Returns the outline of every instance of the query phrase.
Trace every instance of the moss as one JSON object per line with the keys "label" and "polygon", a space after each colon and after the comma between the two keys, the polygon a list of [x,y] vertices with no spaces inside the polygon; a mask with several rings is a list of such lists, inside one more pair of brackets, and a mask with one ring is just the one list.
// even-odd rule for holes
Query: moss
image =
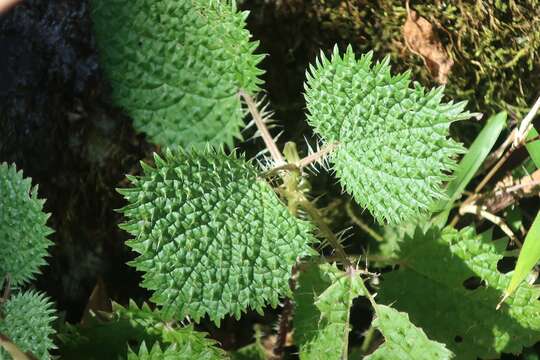
{"label": "moss", "polygon": [[[411,2],[410,6],[434,25],[443,43],[455,63],[452,69],[446,91],[449,97],[469,100],[471,110],[490,113],[504,109],[521,116],[530,106],[540,85],[540,60],[538,53],[540,46],[540,2],[536,0],[513,1],[507,2],[491,0],[482,2],[472,1],[445,2],[436,0],[427,2]],[[403,71],[411,67],[414,79],[431,86],[434,81],[420,58],[407,50],[401,31],[407,16],[404,0],[383,0],[378,2],[360,1],[315,0],[310,2],[294,0],[280,2],[276,10],[290,15],[304,13],[306,21],[319,23],[321,28],[319,43],[325,44],[333,40],[345,43],[350,42],[359,51],[374,50],[377,56],[391,55],[395,71]]]}

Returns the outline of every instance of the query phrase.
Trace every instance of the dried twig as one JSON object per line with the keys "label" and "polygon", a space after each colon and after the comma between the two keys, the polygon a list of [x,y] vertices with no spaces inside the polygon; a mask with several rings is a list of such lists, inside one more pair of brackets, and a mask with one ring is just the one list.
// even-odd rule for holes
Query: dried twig
{"label": "dried twig", "polygon": [[493,192],[480,196],[475,199],[475,203],[481,204],[487,208],[490,213],[497,213],[518,201],[519,199],[538,195],[540,188],[540,169],[534,172],[533,174],[525,176],[516,182],[509,185],[504,184],[504,180],[500,182],[495,186],[495,190]]}
{"label": "dried twig", "polygon": [[517,147],[524,142],[529,132],[532,127],[532,122],[537,113],[540,109],[540,95],[526,116],[522,121],[519,126],[516,136],[513,143],[513,147]]}
{"label": "dried twig", "polygon": [[504,221],[503,219],[487,211],[485,207],[483,207],[476,205],[468,205],[461,207],[459,211],[462,215],[466,213],[474,214],[482,217],[486,219],[496,225],[514,242],[521,248],[522,244],[517,238],[509,227]]}
{"label": "dried twig", "polygon": [[482,165],[481,170],[480,168],[479,173],[482,173],[492,166],[498,161],[508,148],[513,142],[517,132],[517,128],[514,128],[497,150],[491,153],[486,159]]}
{"label": "dried twig", "polygon": [[[284,350],[287,344],[287,337],[289,333],[291,320],[294,308],[294,304],[288,297],[284,302],[283,309],[281,313],[278,325],[277,339],[272,350],[272,360],[278,360],[283,358]],[[289,282],[289,286],[293,292],[296,287],[296,281],[298,269],[295,265],[292,270],[292,274]]]}
{"label": "dried twig", "polygon": [[[473,194],[469,195],[460,207],[459,213],[454,217],[450,223],[451,226],[455,226],[458,222],[461,214],[465,212],[462,210],[469,206],[474,206],[474,202],[482,196],[479,195],[481,191],[485,186],[501,168],[514,152],[517,149],[526,144],[526,137],[532,126],[532,121],[540,108],[540,96],[524,119],[521,122],[518,128],[513,130],[496,153],[498,160],[488,173],[484,177],[474,190]],[[512,146],[508,146],[511,142]],[[501,155],[504,150],[505,152]]]}

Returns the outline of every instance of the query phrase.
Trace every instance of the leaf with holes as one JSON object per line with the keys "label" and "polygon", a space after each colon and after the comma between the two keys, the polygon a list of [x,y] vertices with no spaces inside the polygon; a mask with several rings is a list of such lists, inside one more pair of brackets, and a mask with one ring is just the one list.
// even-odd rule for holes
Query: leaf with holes
{"label": "leaf with holes", "polygon": [[254,166],[243,158],[212,150],[186,152],[179,150],[175,152],[168,151],[163,158],[155,155],[155,169],[143,163],[144,175],[140,177],[129,177],[134,187],[119,190],[129,203],[122,211],[128,220],[122,227],[135,237],[126,243],[139,255],[131,264],[144,273],[142,286],[154,291],[152,300],[163,307],[163,313],[178,319],[189,316],[197,321],[207,313],[217,324],[225,315],[232,314],[238,317],[249,308],[259,311],[267,304],[277,306],[280,296],[290,294],[289,283],[292,268],[298,259],[315,253],[310,246],[313,241],[310,224],[292,216]]}
{"label": "leaf with holes", "polygon": [[495,358],[502,352],[519,353],[523,347],[532,345],[540,339],[540,289],[521,284],[500,310],[495,309],[503,292],[510,282],[511,274],[502,274],[497,269],[497,262],[502,259],[507,244],[507,240],[492,241],[490,231],[478,236],[472,228],[466,228],[460,231],[449,228],[441,230],[433,229],[424,233],[418,229],[413,237],[407,237],[400,245],[400,269],[384,274],[379,293],[379,300],[409,314],[411,321],[424,330],[430,339],[446,344],[458,359]]}
{"label": "leaf with holes", "polygon": [[466,103],[442,103],[443,87],[427,91],[417,83],[410,89],[410,73],[394,76],[390,74],[389,58],[372,66],[372,53],[365,54],[357,61],[350,46],[344,55],[340,56],[336,47],[330,61],[323,55],[307,75],[306,96],[309,122],[327,144],[339,143],[330,158],[343,187],[354,196],[355,200],[365,207],[381,222],[385,220],[391,223],[397,223],[419,217],[419,213],[425,213],[433,209],[435,202],[446,197],[440,186],[449,179],[447,172],[455,168],[454,156],[464,150],[459,144],[448,138],[448,129],[452,122],[470,117],[469,112],[463,112]]}
{"label": "leaf with holes", "polygon": [[376,328],[382,333],[385,339],[385,343],[372,354],[366,357],[365,360],[382,360],[389,359],[412,360],[430,360],[434,359],[441,360],[452,359],[453,355],[443,344],[430,340],[422,330],[411,323],[407,314],[398,311],[390,307],[382,305],[375,305],[376,317],[372,324]]}
{"label": "leaf with holes", "polygon": [[364,293],[361,278],[357,273],[347,274],[340,271],[334,266],[310,264],[308,268],[302,271],[298,280],[298,287],[295,291],[294,297],[296,305],[294,320],[294,330],[295,341],[300,349],[300,359],[315,360],[319,359],[323,360],[342,359],[348,350],[348,338],[351,327],[349,323],[349,312],[353,300]]}
{"label": "leaf with holes", "polygon": [[101,62],[111,83],[114,102],[125,109],[134,120],[135,129],[146,133],[155,143],[171,146],[175,145],[201,147],[207,142],[219,146],[225,144],[231,147],[235,137],[239,137],[244,114],[238,94],[240,88],[249,93],[257,92],[260,81],[257,77],[263,73],[257,67],[263,56],[254,54],[257,43],[249,42],[251,35],[245,28],[246,12],[238,12],[234,1],[194,0],[92,0],[92,15]]}

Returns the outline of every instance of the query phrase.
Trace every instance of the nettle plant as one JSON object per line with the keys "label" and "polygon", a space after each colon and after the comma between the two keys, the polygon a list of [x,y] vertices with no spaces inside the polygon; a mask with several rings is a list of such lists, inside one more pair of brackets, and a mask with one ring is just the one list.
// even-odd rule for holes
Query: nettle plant
{"label": "nettle plant", "polygon": [[[143,175],[127,177],[133,186],[119,190],[128,203],[121,211],[127,220],[120,226],[133,236],[126,244],[139,255],[130,264],[143,273],[142,286],[153,291],[151,299],[164,319],[199,322],[205,316],[218,325],[229,314],[239,319],[248,309],[262,313],[268,305],[275,307],[284,302],[286,311],[293,310],[294,341],[301,359],[340,359],[348,357],[349,311],[355,297],[366,296],[374,307],[372,330],[379,330],[385,342],[374,351],[363,348],[365,358],[400,359],[492,358],[503,352],[518,352],[540,339],[540,291],[524,284],[497,311],[496,306],[511,277],[497,271],[497,262],[503,257],[507,240],[492,241],[490,232],[477,234],[473,228],[458,230],[445,226],[445,212],[452,203],[444,186],[451,180],[451,173],[456,167],[456,156],[467,150],[447,136],[451,123],[472,117],[463,103],[443,102],[443,88],[428,90],[410,80],[410,73],[391,75],[388,58],[374,63],[371,52],[357,57],[350,46],[341,56],[337,46],[329,58],[323,52],[307,73],[305,88],[307,119],[320,139],[320,149],[301,159],[294,144],[288,143],[282,153],[266,126],[271,114],[253,98],[260,91],[262,71],[257,67],[262,58],[244,25],[247,13],[238,11],[234,2],[199,0],[167,1],[93,1],[93,16],[102,63],[110,80],[113,99],[133,117],[135,127],[155,143],[169,148],[154,156],[153,166],[142,161]],[[393,259],[400,268],[384,274],[370,292],[364,282],[377,276],[351,259],[310,197],[305,168],[319,164],[331,168],[344,190],[383,224],[417,224],[415,231],[402,231]],[[244,120],[249,114],[266,145],[266,158],[255,161],[231,149],[235,139],[240,139]],[[289,321],[285,313],[280,322],[273,356],[281,358]],[[182,346],[175,346],[175,340],[161,339],[157,346],[186,359]],[[477,277],[484,285],[472,290],[463,285],[468,279]],[[328,244],[336,255],[328,258],[316,251]],[[148,343],[138,349],[139,358],[151,358]],[[257,343],[244,350],[264,359]],[[207,358],[228,356],[205,348]],[[430,219],[429,213],[441,213]],[[248,356],[239,352],[230,356]]]}
{"label": "nettle plant", "polygon": [[46,224],[49,215],[42,211],[44,201],[37,197],[38,186],[32,187],[31,179],[23,177],[22,171],[17,171],[15,166],[0,162],[0,278],[5,281],[5,290],[0,299],[0,345],[0,359],[7,359],[11,358],[4,348],[13,353],[13,344],[21,351],[25,353],[30,352],[40,359],[49,358],[49,351],[55,348],[51,337],[55,332],[52,325],[56,318],[51,301],[42,293],[32,290],[25,290],[24,286],[34,279],[41,266],[46,264],[45,258],[48,254],[47,250],[53,243],[46,237],[53,232]]}
{"label": "nettle plant", "polygon": [[[126,244],[138,255],[129,264],[144,274],[141,286],[154,292],[150,300],[157,306],[114,305],[112,313],[95,317],[84,327],[67,326],[60,337],[62,352],[78,358],[174,359],[258,359],[282,357],[286,338],[291,329],[300,359],[459,359],[494,358],[505,352],[516,353],[540,340],[540,290],[523,283],[502,304],[498,304],[512,277],[497,270],[497,262],[504,256],[507,240],[492,240],[492,231],[479,234],[471,226],[460,230],[445,225],[450,208],[467,183],[454,184],[450,173],[457,168],[456,156],[467,151],[448,136],[451,123],[472,117],[463,103],[443,102],[443,87],[430,90],[410,81],[410,73],[392,75],[388,58],[375,62],[371,53],[357,56],[349,46],[342,55],[336,46],[329,58],[322,53],[307,73],[305,87],[308,120],[319,140],[320,148],[301,159],[293,142],[280,149],[267,129],[271,114],[255,99],[262,86],[258,65],[264,56],[255,54],[257,46],[244,26],[247,13],[238,11],[234,2],[210,0],[92,0],[92,15],[102,64],[111,84],[113,100],[133,118],[135,128],[166,149],[154,155],[153,164],[141,163],[143,174],[127,176],[132,186],[118,190],[128,202],[120,211],[126,219],[120,226],[132,236]],[[399,265],[379,276],[348,253],[312,198],[306,169],[319,166],[332,170],[344,190],[379,222],[393,228],[397,240],[384,265]],[[207,317],[218,326],[227,315],[239,318],[250,309],[260,313],[284,305],[271,355],[259,341],[235,352],[226,352],[192,325]],[[361,348],[349,347],[351,305],[357,297],[367,297],[375,314]],[[251,160],[232,147],[241,140],[241,132],[249,115],[266,145],[261,156]],[[45,254],[47,229],[36,226],[27,241],[38,238],[31,270],[3,269],[16,283],[29,278]],[[48,315],[50,310],[43,297],[33,292],[12,299],[36,304]],[[34,224],[45,224],[34,192],[31,198]],[[0,169],[15,181],[0,183],[5,188],[22,181],[10,166]],[[2,303],[4,325],[15,308]],[[378,330],[384,339],[379,346],[370,342]],[[473,289],[465,285],[473,278],[481,284]],[[27,349],[45,354],[41,346]],[[28,183],[24,183],[22,193],[28,193]],[[495,119],[504,124],[504,114]]]}

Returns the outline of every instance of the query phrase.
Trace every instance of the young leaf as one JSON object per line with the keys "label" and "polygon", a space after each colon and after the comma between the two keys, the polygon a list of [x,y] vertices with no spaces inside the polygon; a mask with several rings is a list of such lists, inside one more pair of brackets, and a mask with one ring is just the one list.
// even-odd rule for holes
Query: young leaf
{"label": "young leaf", "polygon": [[327,265],[318,266],[311,264],[308,268],[302,271],[298,280],[298,287],[295,292],[294,297],[296,305],[294,318],[295,340],[300,349],[300,359],[315,360],[319,359],[330,360],[334,359],[341,360],[348,350],[348,338],[350,330],[349,317],[349,311],[354,299],[363,294],[362,280],[358,274],[348,274],[340,272],[335,266]]}
{"label": "young leaf", "polygon": [[490,231],[478,236],[471,227],[458,231],[448,227],[442,230],[433,229],[424,233],[418,230],[414,236],[407,238],[400,244],[401,258],[399,270],[384,274],[379,293],[380,302],[391,304],[400,311],[407,312],[412,322],[423,329],[429,338],[446,344],[458,359],[495,358],[502,352],[519,353],[524,346],[530,346],[540,339],[540,290],[526,286],[519,286],[513,296],[497,311],[496,306],[504,290],[510,282],[511,274],[502,274],[497,269],[497,263],[503,256],[507,244],[507,240],[492,241]]}
{"label": "young leaf", "polygon": [[331,155],[331,161],[343,187],[354,196],[355,200],[368,209],[377,220],[397,223],[415,218],[431,209],[435,201],[446,198],[440,187],[448,178],[446,173],[456,167],[452,157],[463,150],[460,145],[447,137],[449,126],[452,122],[470,117],[468,112],[463,112],[465,102],[441,104],[443,87],[426,92],[424,88],[416,83],[410,88],[409,72],[391,77],[388,57],[383,62],[372,65],[372,53],[367,53],[357,61],[351,47],[341,57],[336,47],[330,61],[323,55],[311,72],[307,74],[306,95],[309,122],[326,143],[339,143]]}
{"label": "young leaf", "polygon": [[507,112],[500,112],[489,119],[484,127],[472,144],[454,172],[454,178],[448,184],[446,191],[448,199],[439,203],[439,210],[444,210],[450,208],[455,200],[459,198],[467,185],[473,177],[487,156],[490,152],[506,123],[507,116]]}
{"label": "young leaf", "polygon": [[505,298],[511,295],[518,287],[521,282],[525,279],[532,269],[540,259],[540,211],[536,216],[534,221],[529,230],[526,237],[522,248],[521,248],[517,263],[510,282],[504,294]]}
{"label": "young leaf", "polygon": [[37,198],[38,186],[32,187],[30,178],[23,178],[22,171],[17,171],[15,165],[9,165],[5,163],[0,163],[0,282],[8,273],[13,286],[21,285],[32,280],[39,271],[39,267],[46,264],[45,258],[48,254],[47,250],[53,243],[46,237],[53,232],[46,224],[49,214],[43,213],[43,205],[45,201]]}
{"label": "young leaf", "polygon": [[149,353],[150,355],[156,345],[159,349],[156,353],[164,349],[166,354],[171,353],[180,359],[178,352],[174,352],[174,349],[182,349],[189,359],[201,359],[223,359],[226,353],[216,346],[215,341],[206,338],[204,333],[195,331],[192,326],[180,327],[175,323],[165,320],[160,312],[151,310],[146,303],[139,307],[131,300],[129,306],[125,307],[113,303],[113,310],[111,314],[102,313],[93,315],[86,324],[77,326],[67,325],[59,337],[61,341],[60,352],[61,358],[90,360],[123,358],[137,356],[128,345],[134,348],[139,348],[139,352],[146,356],[144,349],[147,344],[154,344]]}
{"label": "young leaf", "polygon": [[259,75],[263,72],[256,67],[263,57],[253,53],[258,44],[249,41],[251,35],[245,28],[246,12],[237,12],[234,1],[196,0],[121,0],[117,1],[91,0],[93,10],[92,15],[101,62],[112,86],[112,96],[116,104],[125,108],[134,121],[135,128],[147,134],[154,143],[170,146],[202,146],[207,142],[219,146],[225,144],[231,148],[234,137],[239,137],[244,114],[238,94],[240,88],[251,94],[258,90]]}
{"label": "young leaf", "polygon": [[439,360],[452,359],[453,355],[443,344],[430,340],[422,330],[411,323],[407,314],[398,311],[390,307],[382,305],[375,305],[376,317],[372,325],[376,327],[381,332],[385,339],[385,343],[372,354],[364,358],[364,360],[383,360],[390,359],[413,360],[430,360],[435,359]]}
{"label": "young leaf", "polygon": [[138,352],[134,352],[131,348],[128,347],[127,360],[195,360],[221,360],[228,359],[224,353],[220,353],[199,344],[193,344],[192,339],[185,338],[183,343],[169,345],[163,350],[161,345],[155,342],[150,351],[144,341],[139,348]]}
{"label": "young leaf", "polygon": [[228,156],[219,151],[210,150],[186,152],[180,150],[176,152],[168,151],[163,158],[155,156],[156,168],[143,164],[145,176],[129,177],[134,187],[120,190],[129,203],[122,211],[128,221],[121,227],[136,237],[126,243],[139,255],[131,264],[144,273],[142,286],[155,291],[151,300],[163,306],[163,312],[178,319],[189,316],[197,321],[207,313],[217,324],[226,314],[234,314],[237,318],[250,307],[259,311],[268,303],[276,307],[281,296],[290,294],[289,281],[292,267],[299,258],[313,254],[310,244],[313,240],[310,224],[292,216],[267,183],[261,178],[253,165],[235,155]]}
{"label": "young leaf", "polygon": [[[19,349],[25,352],[29,351],[39,359],[50,359],[49,351],[56,348],[51,338],[55,332],[52,326],[53,321],[57,318],[54,313],[53,305],[48,298],[41,293],[33,291],[19,293],[10,298],[6,303],[0,305],[0,333],[8,336]],[[0,346],[0,359],[7,359],[11,358]]]}

